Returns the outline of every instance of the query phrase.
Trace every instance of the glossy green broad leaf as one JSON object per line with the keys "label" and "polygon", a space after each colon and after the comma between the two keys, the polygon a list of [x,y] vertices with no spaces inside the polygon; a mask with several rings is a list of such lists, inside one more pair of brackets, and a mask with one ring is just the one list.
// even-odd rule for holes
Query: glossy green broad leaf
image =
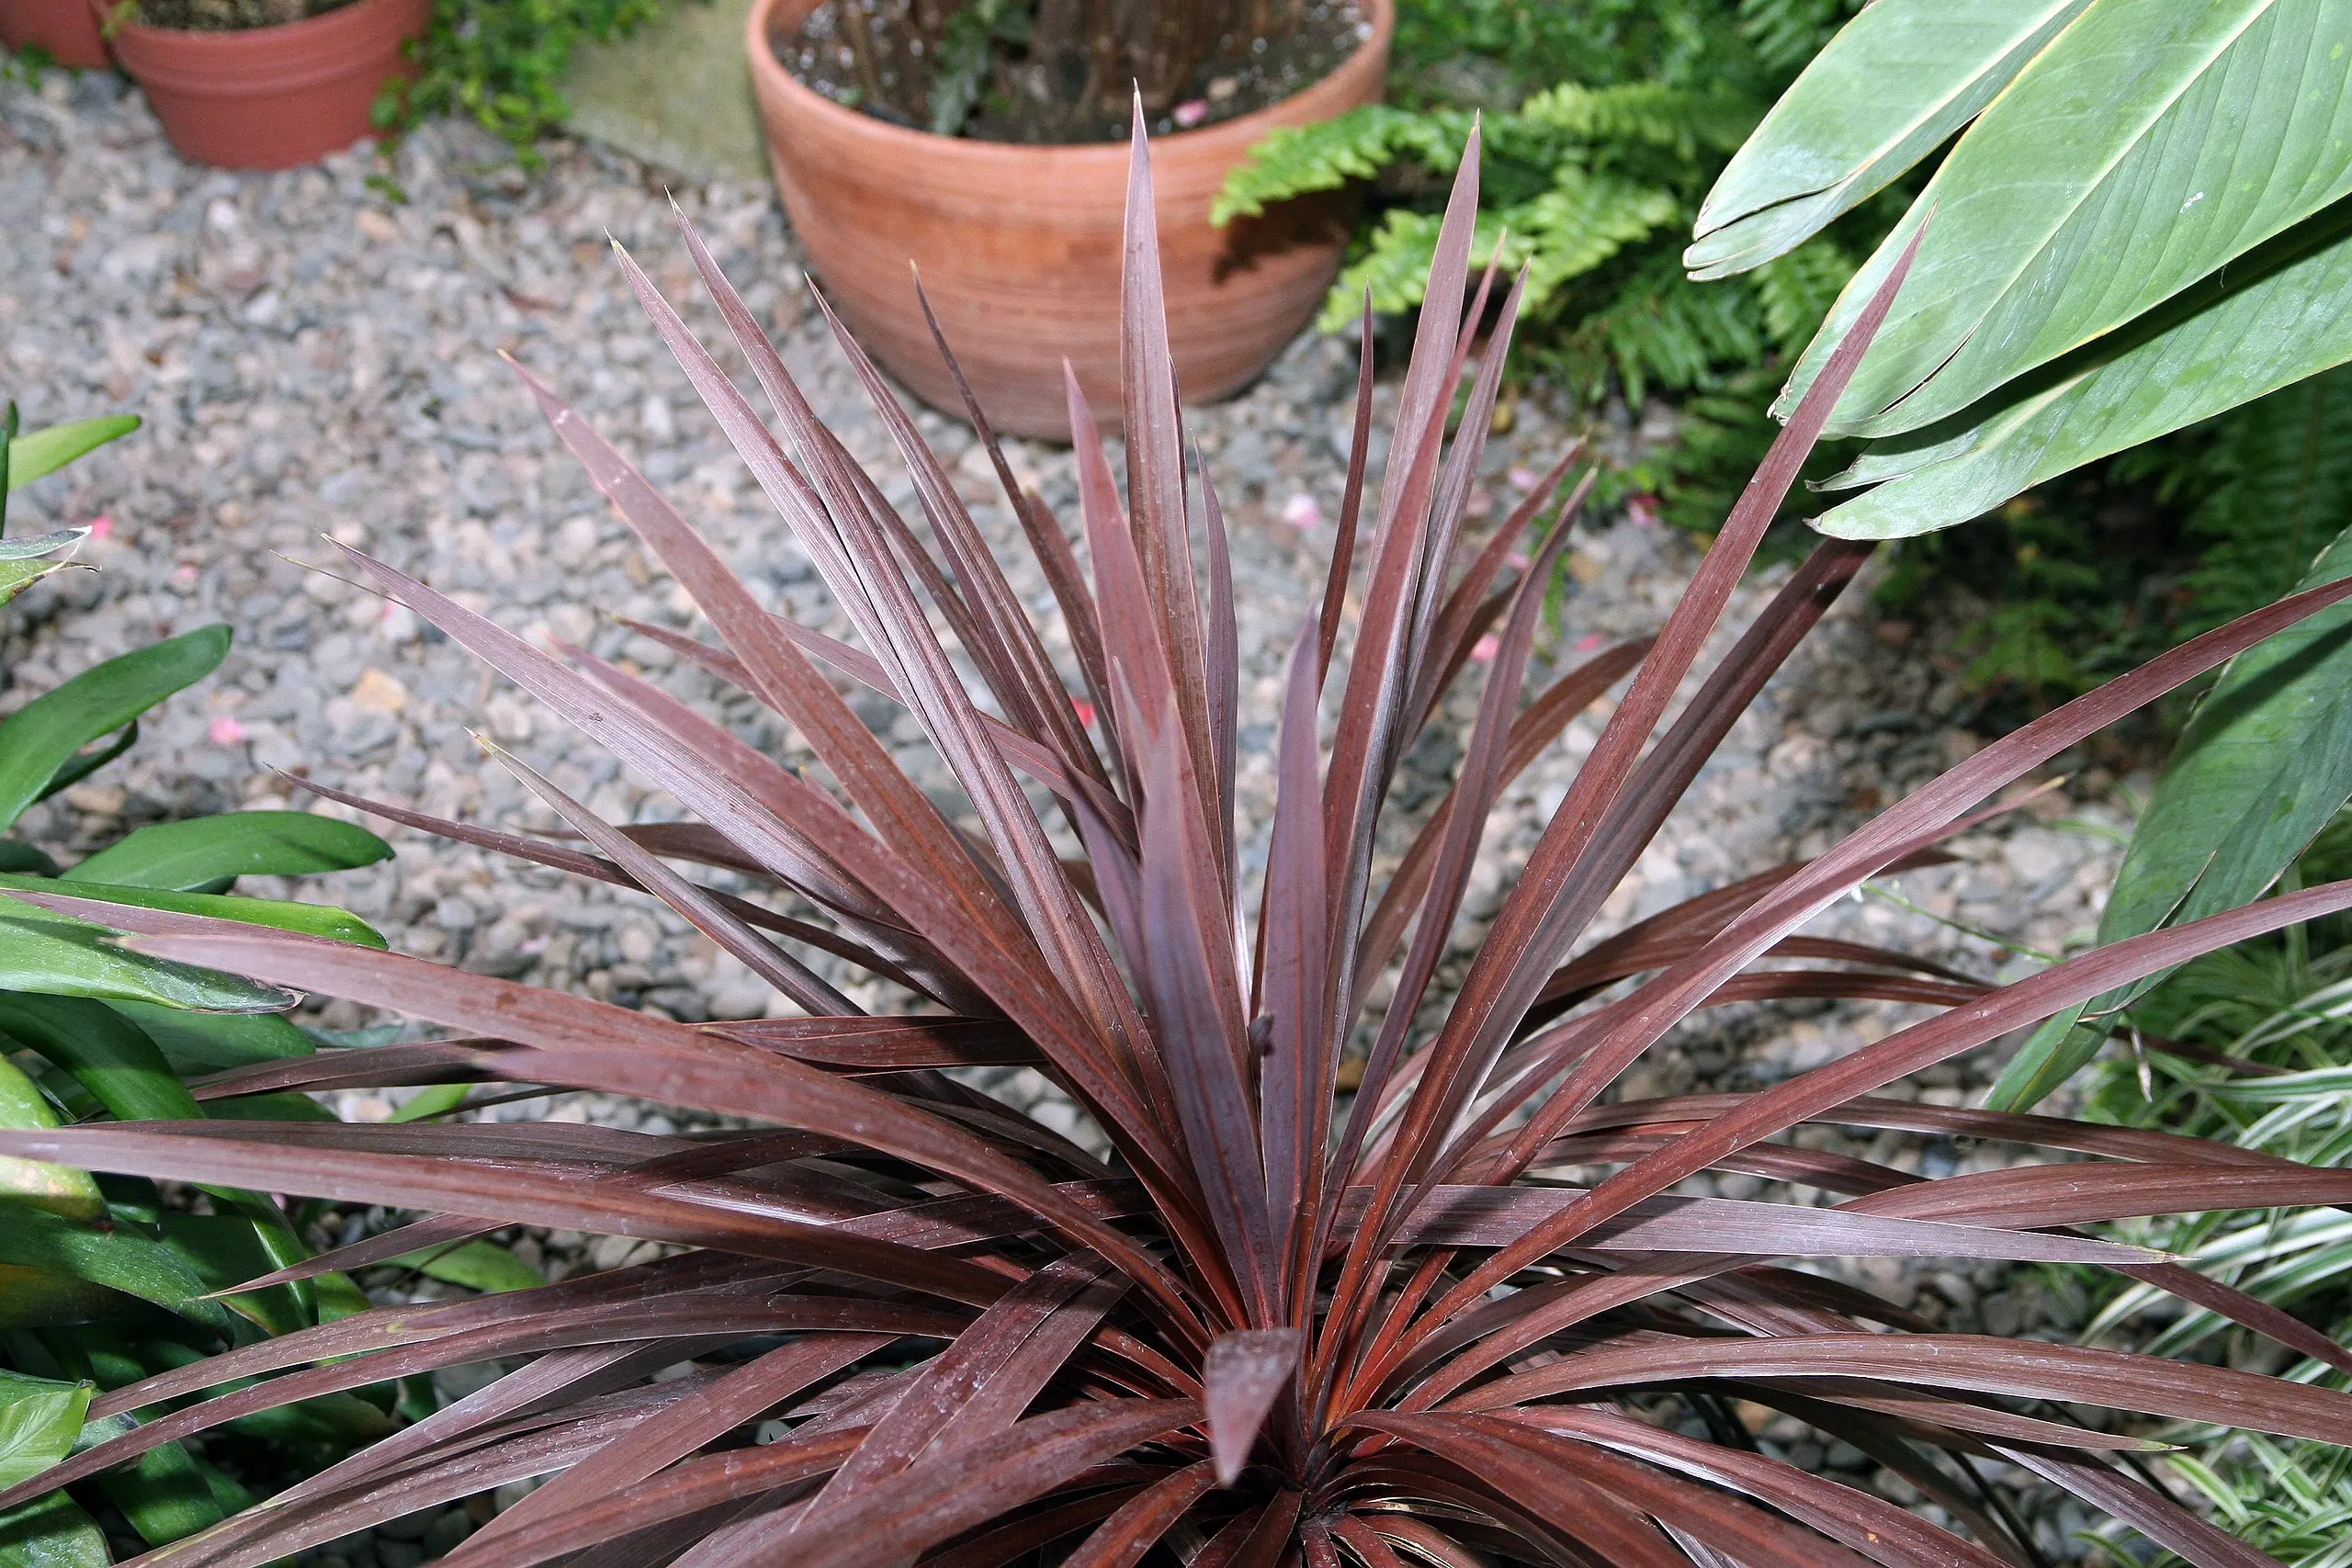
{"label": "glossy green broad leaf", "polygon": [[51,857],[37,847],[14,839],[0,839],[0,873],[29,873],[45,876],[56,876],[60,869]]}
{"label": "glossy green broad leaf", "polygon": [[148,1451],[128,1466],[99,1477],[98,1485],[149,1546],[163,1546],[219,1523],[225,1516],[208,1476],[181,1444],[170,1443]]}
{"label": "glossy green broad leaf", "polygon": [[0,723],[0,829],[13,823],[25,808],[46,793],[61,771],[71,767],[81,747],[124,728],[148,709],[214,671],[228,652],[231,628],[215,624],[107,660],[36,698]]}
{"label": "glossy green broad leaf", "polygon": [[187,1261],[158,1240],[121,1226],[110,1231],[95,1230],[37,1210],[13,1212],[0,1227],[0,1264],[72,1276],[150,1303],[223,1337],[232,1332],[235,1317],[223,1304],[206,1296],[212,1288]]}
{"label": "glossy green broad leaf", "polygon": [[130,1304],[120,1293],[68,1271],[0,1262],[0,1331],[45,1328],[78,1325],[122,1316]]}
{"label": "glossy green broad leaf", "polygon": [[0,1514],[0,1568],[106,1568],[110,1560],[103,1532],[80,1506],[60,1492]]}
{"label": "glossy green broad leaf", "polygon": [[[231,1013],[201,1012],[134,1001],[109,1000],[107,1005],[132,1021],[156,1044],[175,1073],[187,1077],[311,1054],[317,1048],[310,1036],[279,1013]],[[239,1114],[248,1114],[242,1101]]]}
{"label": "glossy green broad leaf", "polygon": [[1904,292],[1839,401],[1829,434],[1883,435],[1917,430],[1962,412],[1993,390],[2119,328],[2352,191],[2352,10],[2338,0],[2211,0],[2179,6],[2099,0],[2041,49],[1953,148],[1905,220],[1854,277],[1775,407],[1784,418],[1928,213],[1934,213]]}
{"label": "glossy green broad leaf", "polygon": [[[93,1390],[89,1383],[66,1383],[0,1371],[0,1488],[24,1482],[68,1456],[80,1434]],[[0,1563],[8,1568],[102,1568],[109,1561],[102,1532],[72,1498],[59,1494],[0,1514]]]}
{"label": "glossy green broad leaf", "polygon": [[427,1249],[386,1260],[386,1267],[413,1267],[428,1277],[488,1293],[536,1288],[548,1282],[544,1275],[503,1247],[486,1240],[471,1240],[451,1247]]}
{"label": "glossy green broad leaf", "polygon": [[141,421],[135,415],[115,415],[69,422],[14,436],[6,442],[6,488],[10,492],[43,477],[103,445],[138,429]]}
{"label": "glossy green broad leaf", "polygon": [[1916,164],[1976,116],[2044,44],[2085,9],[2091,0],[1878,0],[1856,16],[1804,70],[1725,168],[1702,205],[1683,263],[1702,281],[1731,276],[1788,253]]}
{"label": "glossy green broad leaf", "polygon": [[134,953],[118,945],[107,930],[71,917],[53,914],[17,900],[0,900],[0,989],[55,996],[82,997],[225,1013],[282,1013],[299,1000],[293,992],[175,962]]}
{"label": "glossy green broad leaf", "polygon": [[67,880],[181,892],[219,892],[239,875],[297,875],[352,869],[391,857],[391,847],[366,829],[332,818],[297,811],[253,811],[230,813],[142,827],[81,862],[65,874]]}
{"label": "glossy green broad leaf", "polygon": [[[0,874],[0,890],[62,893],[96,902],[209,917],[277,929],[384,951],[387,941],[367,922],[345,910],[330,906],[229,895],[167,892],[149,888]],[[5,980],[5,959],[0,959],[0,980]]]}
{"label": "glossy green broad leaf", "polygon": [[[2099,923],[2101,945],[2247,904],[2267,890],[2352,796],[2352,604],[2337,604],[2277,635],[2233,659],[2188,725],[2135,831]],[[2067,1010],[2042,1025],[2010,1062],[1987,1099],[1993,1109],[2020,1111],[2040,1101],[2089,1061],[2109,1032],[2104,1021],[2162,981],[2159,974]],[[2352,576],[2352,529],[2324,551],[2300,586],[2307,589]]]}
{"label": "glossy green broad leaf", "polygon": [[87,529],[71,529],[30,538],[13,541],[0,536],[0,605],[5,605],[19,592],[65,564],[55,558],[86,534]]}
{"label": "glossy green broad leaf", "polygon": [[2352,296],[2352,200],[2320,215],[2091,349],[2028,379],[2007,400],[1906,436],[1872,444],[1857,463],[1827,482],[1827,487],[1877,486],[1815,520],[1822,532],[1847,538],[1904,538],[1973,518],[2035,484],[2352,360],[2352,314],[2342,302]]}
{"label": "glossy green broad leaf", "polygon": [[80,1433],[93,1390],[88,1383],[60,1382],[0,1370],[0,1487],[12,1486],[59,1461],[70,1453]]}
{"label": "glossy green broad leaf", "polygon": [[[206,1114],[152,1040],[130,1021],[94,999],[0,993],[0,1039],[34,1051],[71,1076],[119,1122],[202,1120]],[[166,1241],[186,1254],[215,1289],[302,1261],[310,1255],[288,1222],[267,1198],[237,1189],[207,1185],[203,1190],[236,1213],[200,1216],[167,1213],[163,1218]],[[275,1332],[288,1332],[315,1321],[311,1292],[300,1284],[252,1293],[235,1304]]]}
{"label": "glossy green broad leaf", "polygon": [[[20,1204],[40,1208],[74,1221],[93,1224],[107,1217],[107,1208],[95,1180],[89,1174],[53,1163],[0,1156],[0,1204]],[[15,1128],[44,1128],[61,1125],[60,1118],[35,1083],[5,1056],[0,1056],[0,1126]]]}

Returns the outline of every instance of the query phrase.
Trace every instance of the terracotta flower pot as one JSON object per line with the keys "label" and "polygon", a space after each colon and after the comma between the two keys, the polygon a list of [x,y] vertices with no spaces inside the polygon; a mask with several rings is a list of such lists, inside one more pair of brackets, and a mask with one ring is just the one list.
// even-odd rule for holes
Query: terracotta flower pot
{"label": "terracotta flower pot", "polygon": [[109,62],[97,21],[86,0],[0,0],[0,42],[14,51],[31,46],[43,49],[61,65],[80,69],[105,68]]}
{"label": "terracotta flower pot", "polygon": [[[948,412],[961,408],[918,307],[908,262],[914,261],[944,333],[990,422],[1008,432],[1068,439],[1061,361],[1069,357],[1097,416],[1110,429],[1119,424],[1118,301],[1128,148],[1125,142],[1052,146],[987,142],[903,129],[834,103],[796,81],[777,59],[772,39],[790,38],[818,0],[754,0],[745,39],[777,184],[790,219],[831,300],[869,352],[920,397]],[[1226,175],[1270,130],[1324,119],[1380,98],[1393,20],[1392,0],[1368,0],[1373,35],[1329,76],[1276,105],[1216,125],[1154,139],[1154,175],[1170,337],[1185,400],[1216,400],[1245,387],[1309,320],[1334,276],[1353,220],[1353,198],[1344,191],[1283,204],[1260,219],[1213,229],[1207,215]]]}
{"label": "terracotta flower pot", "polygon": [[387,81],[413,73],[401,46],[424,33],[433,0],[355,0],[336,9],[288,24],[234,30],[198,31],[125,24],[111,38],[116,59],[139,82],[173,146],[191,160],[223,167],[285,168],[310,164],[373,132],[370,108]]}

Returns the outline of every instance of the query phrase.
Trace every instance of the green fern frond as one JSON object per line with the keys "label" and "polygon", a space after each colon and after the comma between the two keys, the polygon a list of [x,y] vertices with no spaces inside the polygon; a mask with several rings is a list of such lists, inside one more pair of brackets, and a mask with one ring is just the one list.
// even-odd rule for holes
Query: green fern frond
{"label": "green fern frond", "polygon": [[1794,71],[1809,61],[1853,12],[1860,8],[1861,0],[1740,0],[1738,28],[1765,66],[1775,71]]}
{"label": "green fern frond", "polygon": [[1608,304],[1581,319],[1565,336],[1559,359],[1574,393],[1595,401],[1604,395],[1611,370],[1623,383],[1627,402],[1638,406],[1653,383],[1677,390],[1710,387],[1726,368],[1759,365],[1769,348],[1752,293],[1744,288],[1690,282],[1671,254],[1651,256],[1626,277]]}
{"label": "green fern frond", "polygon": [[[1480,265],[1499,249],[1499,265],[1507,271],[1528,267],[1528,282],[1521,308],[1532,314],[1548,302],[1566,284],[1602,265],[1626,247],[1679,220],[1682,209],[1673,194],[1562,164],[1553,187],[1531,201],[1480,214],[1472,254]],[[1364,252],[1335,282],[1319,320],[1324,331],[1335,331],[1357,319],[1366,287],[1372,289],[1374,310],[1385,314],[1419,306],[1441,221],[1439,215],[1396,209],[1385,216]]]}
{"label": "green fern frond", "polygon": [[1603,175],[1591,175],[1572,164],[1562,164],[1552,190],[1500,215],[1513,233],[1525,234],[1532,249],[1525,308],[1532,310],[1547,302],[1562,285],[1596,268],[1626,247],[1679,220],[1682,208],[1672,193]]}
{"label": "green fern frond", "polygon": [[1534,94],[1520,105],[1514,118],[1557,130],[1583,142],[1637,141],[1674,149],[1688,158],[1703,146],[1725,152],[1735,150],[1758,122],[1759,112],[1752,103],[1723,94],[1692,92],[1651,81],[1592,88],[1570,82]]}
{"label": "green fern frond", "polygon": [[1271,204],[1311,192],[1339,188],[1351,179],[1370,179],[1393,164],[1415,161],[1438,173],[1449,175],[1457,164],[1472,117],[1456,110],[1415,111],[1374,104],[1313,125],[1277,130],[1253,147],[1249,159],[1230,172],[1212,209],[1211,221],[1221,228],[1238,217],[1257,217]]}
{"label": "green fern frond", "polygon": [[1749,277],[1764,310],[1766,330],[1775,346],[1793,351],[1809,344],[1856,267],[1854,260],[1831,239],[1819,236],[1755,269]]}
{"label": "green fern frond", "polygon": [[2352,522],[2352,366],[2286,388],[2222,416],[2184,446],[2187,466],[2167,476],[2174,495],[2188,503],[2186,528],[2203,546],[2198,564],[2186,580],[2197,604],[2182,629],[2186,636],[2221,624],[2291,591],[2321,547]]}
{"label": "green fern frond", "polygon": [[[1374,312],[1387,315],[1413,309],[1419,304],[1442,220],[1440,216],[1399,208],[1387,212],[1372,234],[1364,253],[1345,267],[1329,293],[1317,323],[1322,332],[1337,332],[1357,320],[1367,288]],[[1482,257],[1490,253],[1500,226],[1482,215],[1474,253]]]}

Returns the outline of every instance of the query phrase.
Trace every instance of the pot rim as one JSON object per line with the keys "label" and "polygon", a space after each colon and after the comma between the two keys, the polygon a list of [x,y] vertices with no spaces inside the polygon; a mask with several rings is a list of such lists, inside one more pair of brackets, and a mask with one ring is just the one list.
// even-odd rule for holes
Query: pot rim
{"label": "pot rim", "polygon": [[[744,41],[754,82],[763,98],[776,94],[797,112],[823,118],[847,132],[931,159],[965,159],[976,162],[1099,163],[1124,170],[1131,155],[1128,140],[1071,143],[1025,143],[978,140],[899,126],[838,103],[801,83],[775,54],[771,18],[786,0],[755,0],[746,18]],[[1372,28],[1354,50],[1323,75],[1285,97],[1234,118],[1211,125],[1151,137],[1155,157],[1181,157],[1191,151],[1225,156],[1224,143],[1251,144],[1274,130],[1298,123],[1295,116],[1283,116],[1283,107],[1324,89],[1372,52],[1387,51],[1393,36],[1396,0],[1357,0],[1370,14]]]}

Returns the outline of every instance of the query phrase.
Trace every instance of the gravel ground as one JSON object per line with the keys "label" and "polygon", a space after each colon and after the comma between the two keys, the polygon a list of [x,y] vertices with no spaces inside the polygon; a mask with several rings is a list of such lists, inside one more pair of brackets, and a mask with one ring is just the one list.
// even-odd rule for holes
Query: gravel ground
{"label": "gravel ground", "polygon": [[[834,610],[629,299],[604,242],[617,237],[684,305],[693,293],[659,175],[588,145],[558,151],[544,176],[528,180],[463,128],[430,127],[397,152],[398,206],[369,188],[367,155],[276,175],[192,169],[166,149],[141,101],[101,76],[41,86],[0,85],[0,327],[6,386],[30,426],[115,410],[141,414],[142,432],[16,498],[20,523],[96,524],[86,564],[19,599],[0,631],[10,708],[112,652],[215,620],[235,627],[235,647],[219,675],[156,716],[132,756],[27,817],[24,834],[70,857],[142,822],[201,811],[302,804],[273,768],[445,816],[530,829],[559,826],[503,770],[483,765],[469,730],[483,730],[610,819],[663,819],[679,811],[409,615],[299,563],[324,558],[321,533],[378,555],[524,632],[635,663],[767,746],[792,749],[776,727],[608,615],[690,627],[690,606],[598,501],[496,355],[513,353],[623,447],[777,606],[832,626]],[[1943,716],[1962,709],[1954,661],[1930,656],[1931,629],[1884,624],[1852,592],[1743,719],[1601,919],[1604,931],[1794,854],[1808,853],[1981,744]],[[771,998],[751,975],[655,904],[394,829],[395,861],[299,891],[334,898],[378,924],[399,950],[695,1019],[761,1015]],[[1354,369],[1351,345],[1307,338],[1243,400],[1198,413],[1193,423],[1232,522],[1244,657],[1244,809],[1263,823],[1280,661],[1329,548]],[[1962,927],[2048,953],[2087,933],[2127,818],[2098,772],[1955,846],[1960,863],[1901,879],[1900,898],[1844,902],[1820,929],[1934,953],[1982,975],[2031,963]],[[712,184],[674,193],[779,340],[820,411],[903,503],[912,493],[861,392],[810,317],[792,241],[768,188]],[[1836,1057],[1907,1021],[1896,1009],[1828,1007],[1708,1018],[1630,1075],[1626,1094],[1754,1086]],[[1596,516],[1577,533],[1561,621],[1538,662],[1656,627],[1673,605],[1697,557],[1686,540],[1635,515]],[[1589,713],[1505,797],[1461,938],[1475,936],[1600,728]],[[1928,1274],[1921,1309],[1949,1324],[2007,1333],[2061,1331],[2071,1303],[1996,1269]],[[1526,402],[1489,456],[1481,498],[1498,517],[1569,433]],[[350,1568],[407,1568],[463,1533],[455,1511],[339,1547]],[[994,539],[1015,539],[981,457],[958,424],[922,415]],[[1408,766],[1407,795],[1433,799],[1476,699],[1461,694]],[[1015,443],[1012,461],[1066,516],[1076,513],[1068,454]],[[2002,1156],[1887,1138],[1851,1146],[1899,1165],[1941,1172]],[[555,1103],[553,1115],[667,1131],[662,1109],[580,1095]],[[1924,1075],[1917,1094],[1959,1103],[1988,1080],[1983,1053]],[[558,1235],[530,1246],[554,1270],[616,1262],[625,1247]],[[1604,450],[1658,437],[1666,425],[1614,409],[1596,433]],[[1740,591],[1728,624],[1740,626],[1782,575],[1766,571]],[[2054,1555],[2080,1519],[2061,1509],[2041,1521]],[[373,1021],[336,1002],[317,1021],[345,1030]],[[1033,1103],[1045,1086],[1031,1074],[994,1087]],[[1015,570],[1020,592],[1049,604],[1036,573]],[[356,1097],[348,1114],[389,1115],[384,1100]]]}

